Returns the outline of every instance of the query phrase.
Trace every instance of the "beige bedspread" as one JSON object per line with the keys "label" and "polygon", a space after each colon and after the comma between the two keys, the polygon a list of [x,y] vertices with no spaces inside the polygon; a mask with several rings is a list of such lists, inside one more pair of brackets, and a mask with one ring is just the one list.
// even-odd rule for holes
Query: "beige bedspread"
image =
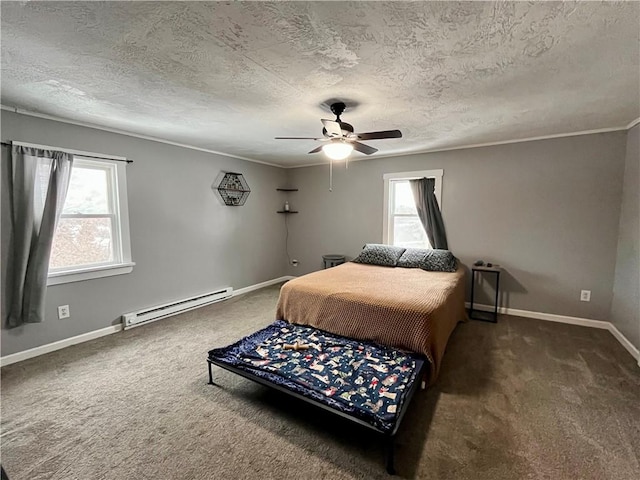
{"label": "beige bedspread", "polygon": [[384,345],[423,354],[431,361],[429,384],[435,381],[449,336],[459,321],[466,319],[464,300],[464,271],[459,267],[456,272],[428,272],[420,269],[384,267],[349,262],[338,266],[299,277],[284,284],[281,290],[277,308],[277,318],[286,320],[292,323],[311,326],[340,335],[361,340],[371,341]]}

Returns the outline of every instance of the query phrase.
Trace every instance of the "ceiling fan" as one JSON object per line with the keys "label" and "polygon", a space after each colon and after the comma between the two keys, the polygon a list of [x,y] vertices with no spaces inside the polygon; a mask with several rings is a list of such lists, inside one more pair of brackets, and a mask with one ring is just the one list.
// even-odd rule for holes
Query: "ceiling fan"
{"label": "ceiling fan", "polygon": [[355,150],[367,155],[373,154],[379,150],[375,148],[359,142],[362,140],[374,140],[392,138],[402,138],[402,133],[398,130],[391,130],[362,133],[354,133],[354,129],[352,125],[342,121],[340,117],[346,107],[345,103],[341,102],[336,102],[331,104],[330,109],[336,116],[335,120],[322,119],[323,127],[322,133],[324,137],[275,137],[275,139],[300,140],[313,140],[325,143],[307,153],[312,154],[322,151],[332,160],[341,160],[347,158],[352,151]]}

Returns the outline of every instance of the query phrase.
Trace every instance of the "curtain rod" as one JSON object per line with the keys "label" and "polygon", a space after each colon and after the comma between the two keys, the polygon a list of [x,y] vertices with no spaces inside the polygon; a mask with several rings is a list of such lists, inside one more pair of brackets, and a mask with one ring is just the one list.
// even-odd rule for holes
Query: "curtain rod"
{"label": "curtain rod", "polygon": [[[133,160],[128,159],[124,158],[113,158],[102,156],[93,155],[82,153],[84,152],[63,149],[55,147],[46,147],[46,149],[49,149],[61,151],[88,158],[92,158],[99,159],[115,161],[130,163],[133,163]],[[12,146],[14,142],[0,142],[2,146]],[[16,142],[17,146],[18,145],[28,146],[30,144],[25,144]],[[41,148],[45,146],[38,146],[34,145],[35,148]]]}

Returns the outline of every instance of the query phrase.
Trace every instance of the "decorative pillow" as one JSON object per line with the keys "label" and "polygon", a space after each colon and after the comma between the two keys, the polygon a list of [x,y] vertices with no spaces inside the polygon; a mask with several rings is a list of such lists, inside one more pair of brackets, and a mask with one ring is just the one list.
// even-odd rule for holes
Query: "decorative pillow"
{"label": "decorative pillow", "polygon": [[437,249],[420,249],[408,248],[398,261],[397,266],[408,268],[420,268],[429,271],[455,272],[457,268],[457,260],[449,250]]}
{"label": "decorative pillow", "polygon": [[421,266],[422,269],[429,271],[455,272],[457,268],[457,260],[450,250],[434,249],[429,251],[429,253]]}
{"label": "decorative pillow", "polygon": [[380,244],[366,244],[360,254],[352,261],[356,263],[395,267],[399,259],[406,249],[402,247]]}
{"label": "decorative pillow", "polygon": [[429,250],[423,249],[411,248],[407,248],[398,261],[397,266],[407,268],[421,268],[424,261],[428,254]]}

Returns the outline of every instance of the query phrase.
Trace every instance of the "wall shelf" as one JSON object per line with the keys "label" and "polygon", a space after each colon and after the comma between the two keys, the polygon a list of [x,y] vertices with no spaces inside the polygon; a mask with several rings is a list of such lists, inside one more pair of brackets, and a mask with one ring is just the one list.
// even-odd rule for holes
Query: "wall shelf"
{"label": "wall shelf", "polygon": [[[299,190],[296,188],[276,188],[277,191],[282,192],[288,193],[291,192],[296,192]],[[290,210],[286,210],[282,209],[284,210],[277,211],[277,213],[284,214],[292,214],[299,213],[298,211]],[[289,204],[287,200],[284,207],[285,209],[289,208]]]}
{"label": "wall shelf", "polygon": [[240,206],[244,205],[251,191],[243,175],[239,173],[231,172],[226,172],[219,185],[217,190],[222,199],[227,206]]}

